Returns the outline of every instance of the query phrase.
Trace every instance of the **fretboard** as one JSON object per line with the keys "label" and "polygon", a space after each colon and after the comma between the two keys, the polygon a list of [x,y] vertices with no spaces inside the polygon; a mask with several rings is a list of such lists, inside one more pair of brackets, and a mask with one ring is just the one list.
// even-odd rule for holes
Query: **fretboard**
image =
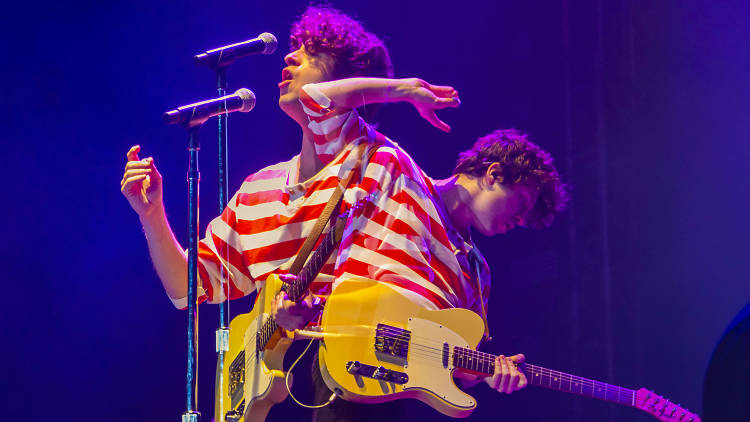
{"label": "fretboard", "polygon": [[[309,260],[300,272],[294,282],[288,285],[285,289],[290,299],[295,302],[299,301],[305,293],[336,246],[337,240],[336,225],[333,225]],[[258,334],[256,344],[257,351],[263,351],[278,328],[279,327],[272,316],[265,321]]]}
{"label": "fretboard", "polygon": [[[635,408],[635,391],[633,390],[594,380],[525,363],[518,366],[524,371],[529,384],[588,397],[614,402]],[[460,347],[453,347],[453,366],[471,372],[488,376],[495,373],[495,355]]]}
{"label": "fretboard", "polygon": [[302,298],[325,263],[328,259],[335,248],[336,244],[336,226],[334,223],[331,228],[318,247],[297,276],[296,280],[285,288],[286,291],[292,301],[297,302]]}

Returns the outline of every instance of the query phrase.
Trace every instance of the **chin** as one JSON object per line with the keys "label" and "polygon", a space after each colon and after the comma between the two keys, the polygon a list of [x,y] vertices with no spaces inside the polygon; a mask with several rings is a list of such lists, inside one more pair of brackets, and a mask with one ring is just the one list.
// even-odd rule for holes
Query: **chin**
{"label": "chin", "polygon": [[489,237],[493,236],[497,234],[504,233],[500,230],[496,230],[485,228],[477,228],[477,232],[478,231],[483,235]]}
{"label": "chin", "polygon": [[290,99],[290,95],[287,94],[280,96],[278,103],[283,112],[291,118],[301,126],[306,127],[307,125],[307,116],[304,112],[301,105],[297,99]]}

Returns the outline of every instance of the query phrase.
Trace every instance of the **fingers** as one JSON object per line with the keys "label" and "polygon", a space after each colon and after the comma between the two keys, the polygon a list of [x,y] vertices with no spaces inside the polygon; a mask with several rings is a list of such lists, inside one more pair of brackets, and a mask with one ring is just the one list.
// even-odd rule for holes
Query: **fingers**
{"label": "fingers", "polygon": [[298,305],[291,301],[286,293],[287,292],[280,292],[272,301],[272,314],[279,325],[288,330],[292,330],[304,327],[307,322],[299,313]]}
{"label": "fingers", "polygon": [[517,355],[512,356],[508,359],[512,359],[510,360],[517,365],[525,362],[525,355],[521,354],[517,354]]}
{"label": "fingers", "polygon": [[121,182],[121,186],[123,184],[129,179],[136,176],[147,175],[149,175],[152,171],[151,169],[147,168],[143,169],[143,168],[140,169],[137,168],[133,169],[127,169],[124,174]]}
{"label": "fingers", "polygon": [[500,355],[500,371],[501,375],[499,384],[498,391],[505,393],[510,393],[509,387],[511,380],[509,375],[510,371],[508,361],[504,355]]}
{"label": "fingers", "polygon": [[125,166],[126,170],[130,169],[141,168],[155,168],[152,157],[148,157],[143,159],[132,161],[128,161]]}
{"label": "fingers", "polygon": [[458,92],[452,87],[448,86],[428,85],[428,89],[433,92],[436,96],[446,98],[458,97]]}
{"label": "fingers", "polygon": [[140,151],[140,145],[136,145],[132,147],[129,150],[126,155],[128,161],[139,161],[138,154]]}
{"label": "fingers", "polygon": [[497,391],[508,394],[523,388],[527,386],[528,382],[522,371],[518,370],[516,365],[522,363],[526,358],[522,355],[517,355],[510,357],[506,357],[500,354],[495,361],[495,373],[491,379],[490,386]]}
{"label": "fingers", "polygon": [[149,158],[142,159],[135,161],[127,161],[125,168],[125,174],[123,177],[123,181],[129,172],[135,170],[146,170],[153,179],[159,184],[162,179],[161,175],[156,168],[153,157],[147,157]]}
{"label": "fingers", "polygon": [[451,108],[456,108],[460,106],[461,102],[458,97],[449,97],[447,98],[436,98],[435,103],[437,109],[441,109],[450,107]]}
{"label": "fingers", "polygon": [[297,276],[293,274],[279,274],[279,277],[283,282],[288,283],[293,283],[297,278]]}
{"label": "fingers", "polygon": [[451,131],[451,127],[447,124],[438,118],[434,111],[427,111],[423,116],[427,121],[435,127],[447,133]]}
{"label": "fingers", "polygon": [[141,175],[137,175],[125,178],[121,182],[121,193],[137,192],[141,192],[141,185],[149,176],[145,174]]}

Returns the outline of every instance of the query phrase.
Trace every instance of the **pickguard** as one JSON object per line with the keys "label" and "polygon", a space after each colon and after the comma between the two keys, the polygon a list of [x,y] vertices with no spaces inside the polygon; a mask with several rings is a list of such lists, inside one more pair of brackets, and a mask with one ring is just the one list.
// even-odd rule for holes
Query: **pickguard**
{"label": "pickguard", "polygon": [[450,358],[447,366],[444,366],[442,356],[444,342],[453,346],[470,347],[466,340],[449,328],[430,320],[413,317],[408,319],[407,329],[411,332],[411,342],[409,348],[408,363],[405,367],[405,371],[409,377],[408,381],[404,386],[404,390],[418,390],[430,392],[457,407],[468,408],[473,408],[476,404],[473,398],[456,387],[452,377],[452,372],[454,368]]}

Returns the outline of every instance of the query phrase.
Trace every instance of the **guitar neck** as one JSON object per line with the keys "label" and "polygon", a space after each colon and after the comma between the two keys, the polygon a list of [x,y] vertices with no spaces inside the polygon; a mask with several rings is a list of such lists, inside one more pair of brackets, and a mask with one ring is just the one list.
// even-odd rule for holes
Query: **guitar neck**
{"label": "guitar neck", "polygon": [[[297,302],[300,300],[332,252],[337,242],[336,235],[336,226],[334,226],[325,237],[320,245],[307,263],[303,268],[295,281],[286,288],[287,293],[292,301]],[[272,315],[262,326],[257,339],[256,346],[258,351],[264,350],[267,344],[279,327]]]}
{"label": "guitar neck", "polygon": [[[636,391],[610,384],[525,363],[518,366],[525,371],[529,384],[560,391],[612,402],[636,408]],[[476,374],[487,376],[494,374],[496,355],[482,352],[466,348],[454,347],[453,358],[454,367]]]}
{"label": "guitar neck", "polygon": [[287,293],[292,301],[297,302],[302,298],[307,291],[317,275],[334,250],[337,243],[337,225],[334,224],[329,231],[304,267],[297,276],[296,280],[286,288]]}

